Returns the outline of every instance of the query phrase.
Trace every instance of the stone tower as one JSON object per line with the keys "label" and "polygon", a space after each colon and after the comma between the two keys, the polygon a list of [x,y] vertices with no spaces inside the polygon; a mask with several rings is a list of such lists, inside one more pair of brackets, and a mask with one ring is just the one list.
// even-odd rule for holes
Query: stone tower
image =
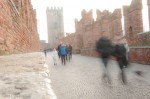
{"label": "stone tower", "polygon": [[59,38],[63,36],[64,36],[64,28],[63,13],[63,8],[61,7],[62,8],[50,7],[52,8],[47,8],[47,12],[46,10],[47,16],[47,24],[48,38],[48,43],[49,43],[51,48],[53,48],[55,44],[59,42]]}

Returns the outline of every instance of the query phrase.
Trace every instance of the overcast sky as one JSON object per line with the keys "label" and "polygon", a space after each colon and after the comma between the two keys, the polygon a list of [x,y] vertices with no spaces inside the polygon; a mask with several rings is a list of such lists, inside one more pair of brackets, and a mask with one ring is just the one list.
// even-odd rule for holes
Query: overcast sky
{"label": "overcast sky", "polygon": [[96,18],[95,13],[95,9],[98,9],[102,11],[106,9],[112,11],[116,8],[121,8],[123,4],[124,5],[129,5],[131,2],[131,0],[30,0],[33,2],[31,2],[34,8],[35,10],[36,8],[37,14],[38,26],[38,30],[40,35],[40,39],[43,40],[47,40],[47,31],[46,14],[46,7],[55,7],[53,6],[59,7],[63,7],[64,15],[64,26],[65,32],[74,32],[74,20],[76,17],[79,21],[81,17],[81,13],[82,9],[86,9],[88,12],[91,9],[93,9],[94,18],[95,16]]}

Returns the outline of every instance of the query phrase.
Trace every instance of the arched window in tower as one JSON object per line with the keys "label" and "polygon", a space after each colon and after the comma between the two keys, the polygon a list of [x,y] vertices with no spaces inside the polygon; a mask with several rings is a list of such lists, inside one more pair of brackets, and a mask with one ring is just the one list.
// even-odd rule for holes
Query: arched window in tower
{"label": "arched window in tower", "polygon": [[131,40],[133,36],[133,31],[131,25],[129,28],[129,35],[128,35]]}

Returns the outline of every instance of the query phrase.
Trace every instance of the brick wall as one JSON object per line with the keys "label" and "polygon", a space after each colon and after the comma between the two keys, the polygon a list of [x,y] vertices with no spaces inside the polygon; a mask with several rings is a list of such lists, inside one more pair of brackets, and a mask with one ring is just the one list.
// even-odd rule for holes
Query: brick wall
{"label": "brick wall", "polygon": [[133,45],[138,45],[139,39],[138,35],[136,34],[142,32],[143,32],[143,28],[142,15],[142,4],[141,0],[132,0],[131,5],[129,6],[124,6],[123,11],[124,15],[125,27],[125,31],[127,40],[130,46]]}
{"label": "brick wall", "polygon": [[130,59],[133,63],[134,62],[145,64],[150,64],[150,46],[149,48],[150,44],[150,34],[149,30],[148,32],[143,32],[143,27],[142,10],[142,0],[132,0],[131,4],[129,5],[131,6],[124,6],[123,8],[125,23],[125,28],[126,38],[128,43],[130,47],[130,54],[129,52]]}
{"label": "brick wall", "polygon": [[0,42],[0,51],[6,53],[16,53],[25,52],[38,51],[40,48],[39,36],[37,32],[36,14],[35,10],[33,10],[30,0],[1,0],[0,5]]}
{"label": "brick wall", "polygon": [[[80,13],[82,13],[82,17],[81,20],[75,20],[75,24],[76,32],[72,35],[76,35],[74,41],[75,41],[73,45],[78,45],[78,47],[74,47],[74,49],[79,48],[82,55],[94,56],[98,57],[98,53],[95,50],[95,44],[98,39],[103,36],[107,36],[109,38],[115,43],[128,43],[129,47],[130,45],[130,50],[129,57],[131,62],[133,62],[145,64],[150,64],[150,31],[144,32],[143,33],[143,28],[142,9],[142,0],[132,0],[131,4],[128,6],[123,6],[124,26],[125,29],[123,32],[122,22],[122,16],[121,9],[115,9],[112,13],[107,10],[102,11],[98,10],[97,11],[97,16],[96,21],[93,21],[92,14],[92,10],[88,12],[84,10]],[[150,0],[148,0],[147,3],[149,7],[149,21],[150,19]],[[63,38],[66,43],[69,39],[69,37],[65,37],[67,38]],[[123,33],[124,31],[125,35],[123,35]]]}
{"label": "brick wall", "polygon": [[138,46],[140,47],[131,47],[130,49],[129,58],[132,62],[144,64],[150,64],[150,47],[142,47]]}
{"label": "brick wall", "polygon": [[137,35],[138,39],[137,45],[131,46],[130,47],[130,55],[129,53],[130,57],[130,60],[134,62],[145,64],[150,64],[150,32],[143,32],[141,33],[140,33]]}

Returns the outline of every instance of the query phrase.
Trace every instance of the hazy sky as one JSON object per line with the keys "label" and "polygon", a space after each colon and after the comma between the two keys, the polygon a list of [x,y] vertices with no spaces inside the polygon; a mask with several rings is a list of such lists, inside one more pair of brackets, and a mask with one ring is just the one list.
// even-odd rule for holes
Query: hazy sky
{"label": "hazy sky", "polygon": [[93,9],[94,18],[95,17],[96,17],[94,13],[95,13],[95,9],[98,9],[102,11],[106,9],[112,11],[116,8],[121,8],[123,4],[124,5],[129,5],[131,2],[131,0],[31,0],[33,6],[35,10],[36,8],[37,14],[38,26],[38,30],[40,35],[40,39],[43,40],[47,40],[47,33],[46,12],[46,8],[47,6],[52,7],[56,6],[57,7],[63,7],[64,15],[64,26],[65,32],[74,32],[74,20],[76,17],[79,21],[81,17],[81,13],[82,9],[84,9],[88,11],[91,9]]}

